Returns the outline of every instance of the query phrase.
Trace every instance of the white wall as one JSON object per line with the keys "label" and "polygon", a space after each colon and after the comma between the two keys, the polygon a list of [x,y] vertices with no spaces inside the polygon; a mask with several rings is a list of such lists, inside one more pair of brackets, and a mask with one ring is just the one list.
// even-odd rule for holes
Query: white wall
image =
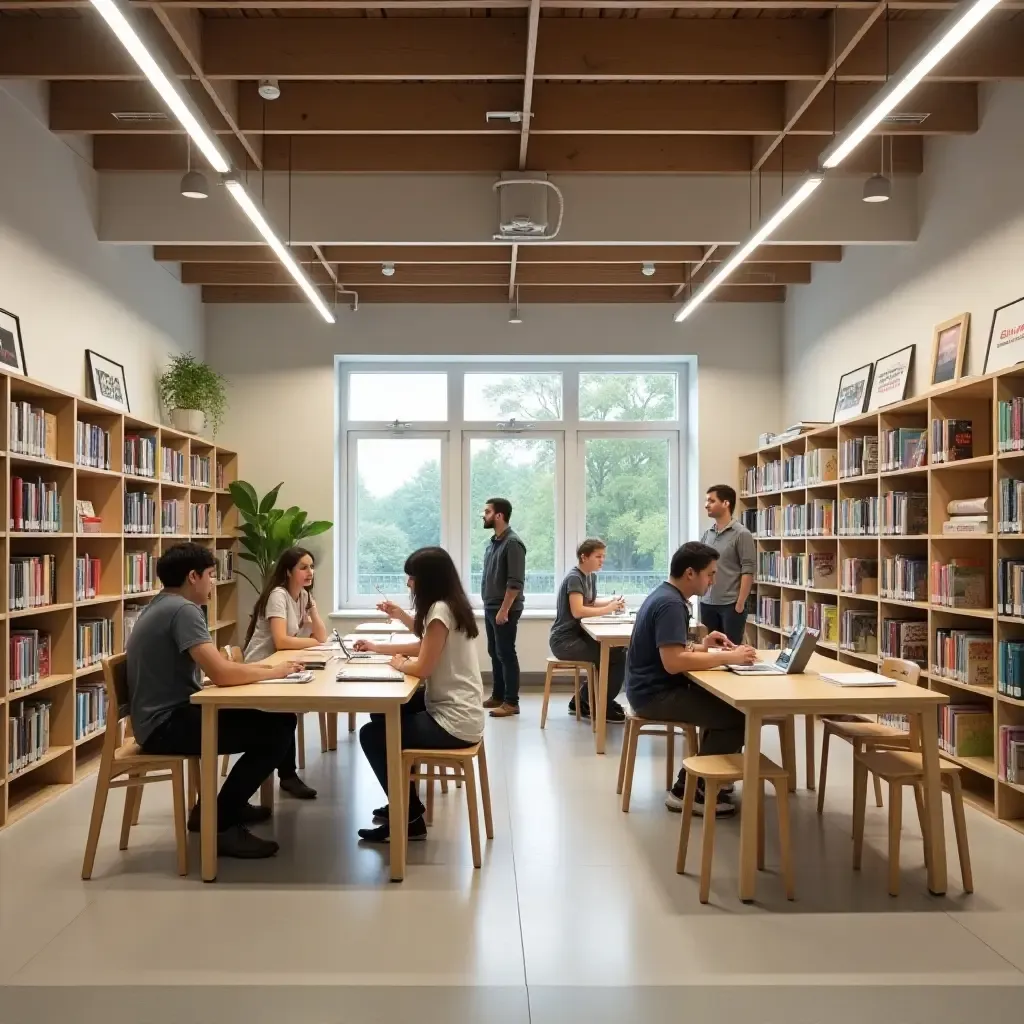
{"label": "white wall", "polygon": [[[699,486],[736,480],[736,455],[755,446],[757,432],[781,425],[781,306],[711,303],[690,324],[675,326],[668,307],[660,305],[527,306],[523,325],[508,325],[505,307],[482,305],[365,305],[356,313],[342,312],[335,327],[326,326],[306,305],[206,306],[207,359],[230,379],[230,408],[223,433],[225,443],[240,451],[240,473],[262,492],[283,479],[282,501],[300,505],[316,518],[334,519],[335,354],[381,355],[530,356],[665,355],[668,359],[695,354],[698,364]],[[525,622],[520,647],[525,670],[539,671],[547,654],[547,622]],[[333,595],[332,535],[327,534],[316,545],[320,601]]]}
{"label": "white wall", "polygon": [[203,326],[199,288],[182,286],[165,267],[153,261],[150,247],[108,245],[96,241],[97,177],[89,161],[47,130],[45,86],[10,82],[0,88],[0,139],[4,140],[0,162],[0,307],[20,317],[27,369],[31,376],[74,393],[86,395],[85,351],[89,347],[125,366],[131,412],[148,419],[159,418],[155,378],[171,352],[190,350],[200,356],[203,351]]}
{"label": "white wall", "polygon": [[916,342],[914,378],[907,395],[924,393],[929,378],[933,326],[966,310],[972,314],[972,324],[965,373],[982,373],[993,308],[1024,295],[1024,190],[1021,186],[1021,169],[1024,164],[1024,83],[1006,83],[984,89],[981,98],[981,125],[978,135],[930,140],[925,147],[925,171],[919,186],[921,231],[917,243],[908,247],[847,247],[841,264],[816,266],[811,286],[791,290],[785,309],[785,419],[831,420],[840,373]]}

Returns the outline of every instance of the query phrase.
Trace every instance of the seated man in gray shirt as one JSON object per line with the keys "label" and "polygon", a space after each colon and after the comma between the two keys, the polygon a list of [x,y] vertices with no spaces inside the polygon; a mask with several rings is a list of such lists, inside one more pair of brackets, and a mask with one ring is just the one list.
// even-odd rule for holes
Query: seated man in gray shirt
{"label": "seated man in gray shirt", "polygon": [[[210,549],[184,542],[168,548],[157,562],[157,574],[164,589],[152,600],[135,625],[126,647],[126,670],[134,737],[145,753],[197,756],[201,753],[201,708],[190,703],[191,695],[201,689],[204,672],[215,686],[241,685],[278,677],[302,669],[298,663],[236,664],[224,657],[213,643],[201,607],[209,601],[215,582],[216,561]],[[218,798],[218,855],[252,859],[276,854],[278,843],[253,836],[246,826],[269,819],[270,809],[249,805],[248,801],[286,754],[296,727],[296,715],[244,709],[229,709],[218,712],[218,753],[242,753],[222,785]],[[199,831],[199,804],[189,816],[188,829]]]}
{"label": "seated man in gray shirt", "polygon": [[[567,660],[588,661],[596,667],[600,660],[600,644],[586,633],[582,625],[584,619],[607,614],[625,608],[624,598],[614,596],[603,600],[597,600],[597,575],[605,559],[606,545],[603,540],[591,538],[583,541],[577,549],[578,564],[563,579],[556,600],[556,615],[549,636],[549,645],[554,657]],[[608,692],[606,696],[607,718],[608,722],[623,722],[626,716],[615,698],[621,690],[625,671],[625,648],[611,648],[608,672]],[[590,717],[589,691],[584,686],[581,690],[581,715]],[[569,713],[575,715],[575,696],[569,703]]]}

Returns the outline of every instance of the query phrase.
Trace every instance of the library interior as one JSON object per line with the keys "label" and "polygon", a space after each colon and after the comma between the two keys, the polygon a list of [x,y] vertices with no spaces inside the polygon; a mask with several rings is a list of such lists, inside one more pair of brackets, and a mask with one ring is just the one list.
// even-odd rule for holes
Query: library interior
{"label": "library interior", "polygon": [[0,1024],[391,1024],[616,1024],[710,1017],[725,1024],[946,1024],[1019,1014],[1024,994],[1024,282],[1024,1],[988,0],[0,0],[0,540],[0,624],[8,649],[0,694]]}

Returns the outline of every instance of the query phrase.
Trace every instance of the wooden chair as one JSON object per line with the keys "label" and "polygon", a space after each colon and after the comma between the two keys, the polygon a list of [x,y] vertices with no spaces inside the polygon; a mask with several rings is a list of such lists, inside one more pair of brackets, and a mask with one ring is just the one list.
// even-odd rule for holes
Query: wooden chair
{"label": "wooden chair", "polygon": [[[683,761],[686,777],[684,801],[676,866],[677,873],[684,873],[698,779],[705,779],[705,808],[703,826],[703,845],[700,880],[699,901],[707,904],[709,897],[716,817],[714,811],[719,790],[725,785],[743,780],[743,754],[731,754],[688,757]],[[787,898],[792,901],[795,897],[789,817],[788,771],[761,754],[759,770],[757,867],[764,870],[765,836],[764,793],[765,782],[770,781],[775,789],[779,828],[781,870]]]}
{"label": "wooden chair", "polygon": [[640,717],[630,711],[626,716],[626,728],[621,751],[616,794],[622,794],[621,810],[628,813],[629,809],[636,754],[637,743],[640,736],[665,736],[667,740],[666,753],[666,771],[665,782],[667,791],[672,788],[676,780],[674,760],[675,733],[678,728],[685,737],[687,756],[695,756],[698,749],[696,727],[690,724],[655,720]]}
{"label": "wooden chair", "polygon": [[[577,721],[581,721],[581,672],[586,672],[590,693],[594,690],[597,677],[596,665],[586,661],[560,659],[549,655],[547,662],[544,687],[544,695],[540,720],[540,729],[545,728],[553,678],[558,673],[572,674],[574,679],[575,705],[575,714]],[[592,714],[592,728],[596,728]]]}
{"label": "wooden chair", "polygon": [[[129,714],[129,699],[126,675],[126,654],[120,654],[103,661],[103,673],[108,703],[106,725],[81,877],[87,881],[91,877],[110,789],[125,788],[126,792],[119,847],[122,851],[127,849],[131,826],[136,823],[142,787],[157,782],[170,782],[172,787],[178,873],[184,876],[188,871],[184,764],[187,758],[181,756],[144,754],[134,739],[124,737],[122,724]],[[190,759],[190,775],[194,767],[197,778],[198,764],[193,765]]]}
{"label": "wooden chair", "polygon": [[[444,790],[447,770],[451,768],[457,781],[465,780],[470,834],[474,868],[481,868],[481,851],[479,829],[475,759],[479,762],[480,797],[483,805],[486,838],[493,839],[493,826],[484,740],[469,747],[452,749],[407,749],[402,751],[404,773],[412,780],[427,780],[425,821],[429,826],[433,822],[434,794],[433,780],[440,779]],[[407,833],[403,829],[401,841],[406,841]]]}
{"label": "wooden chair", "polygon": [[[906,750],[854,750],[853,866],[856,871],[861,867],[866,810],[868,772],[889,784],[889,894],[896,897],[899,893],[900,879],[899,857],[902,822],[902,787],[913,786],[926,855],[929,848],[927,823],[923,795],[923,758],[919,752]],[[967,894],[974,891],[959,765],[940,758],[940,775],[943,789],[950,794],[963,889]]]}
{"label": "wooden chair", "polygon": [[[823,814],[830,737],[834,736],[851,744],[855,755],[880,748],[891,749],[909,749],[909,733],[874,721],[854,716],[841,717],[826,717],[822,719],[823,733],[817,803],[817,814]],[[886,657],[881,663],[880,674],[913,685],[920,685],[921,667],[912,661]],[[880,780],[875,775],[874,784],[876,806],[881,807],[883,803]]]}

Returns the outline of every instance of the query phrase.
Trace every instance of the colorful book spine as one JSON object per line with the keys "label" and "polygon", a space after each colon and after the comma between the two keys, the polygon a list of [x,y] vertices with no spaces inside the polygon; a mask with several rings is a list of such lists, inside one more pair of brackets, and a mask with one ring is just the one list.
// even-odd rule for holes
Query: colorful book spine
{"label": "colorful book spine", "polygon": [[111,467],[111,443],[110,432],[97,425],[79,421],[76,424],[75,449],[75,460],[78,465],[109,471]]}

